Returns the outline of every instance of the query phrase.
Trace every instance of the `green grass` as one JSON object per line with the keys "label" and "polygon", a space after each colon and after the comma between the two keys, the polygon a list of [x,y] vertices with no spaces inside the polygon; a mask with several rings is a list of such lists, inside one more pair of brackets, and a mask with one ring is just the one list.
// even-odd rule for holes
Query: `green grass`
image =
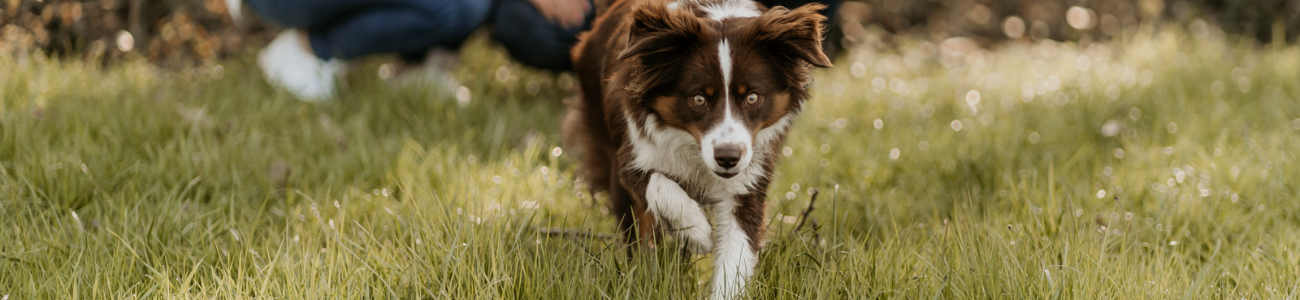
{"label": "green grass", "polygon": [[[557,156],[559,120],[572,78],[525,70],[495,50],[467,55],[459,75],[473,95],[465,106],[435,90],[399,87],[376,78],[377,59],[356,66],[339,101],[321,105],[301,103],[263,83],[250,57],[182,70],[161,70],[138,61],[107,67],[33,57],[0,59],[0,150],[0,294],[13,299],[127,299],[131,298],[682,299],[708,293],[708,257],[681,258],[671,244],[631,256],[617,240],[543,236],[534,228],[553,227],[612,232],[614,220],[572,175],[577,163],[569,151]],[[763,299],[950,298],[1036,299],[1293,298],[1300,296],[1300,177],[1295,150],[1300,144],[1300,47],[1262,47],[1216,36],[1139,35],[1111,45],[1006,45],[963,57],[949,57],[930,44],[901,39],[899,49],[852,49],[829,70],[819,71],[808,111],[797,121],[769,200],[769,237],[748,295]],[[814,187],[821,191],[816,207],[817,232],[792,230]],[[470,49],[489,48],[481,38]]]}

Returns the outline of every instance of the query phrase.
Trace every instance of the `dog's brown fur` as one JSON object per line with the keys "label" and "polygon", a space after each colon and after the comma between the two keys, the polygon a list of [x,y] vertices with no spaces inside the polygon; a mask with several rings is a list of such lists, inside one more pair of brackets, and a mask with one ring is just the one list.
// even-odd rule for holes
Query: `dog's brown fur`
{"label": "dog's brown fur", "polygon": [[[564,122],[565,141],[579,143],[583,157],[582,177],[589,181],[593,191],[607,191],[612,210],[627,241],[651,246],[664,227],[681,239],[689,250],[714,252],[713,299],[729,299],[740,295],[757,262],[757,253],[763,245],[766,192],[790,124],[810,95],[805,91],[811,66],[828,67],[832,64],[820,48],[824,17],[817,13],[824,5],[812,4],[791,10],[781,7],[767,9],[747,0],[681,0],[671,3],[661,0],[628,0],[616,2],[601,12],[592,31],[582,34],[572,56],[581,85],[582,99],[572,104]],[[712,208],[713,218],[705,216],[704,208]]]}
{"label": "dog's brown fur", "polygon": [[[687,100],[690,91],[699,91],[712,100],[726,93],[713,87],[723,85],[715,73],[702,71],[718,65],[717,57],[706,55],[724,36],[730,41],[738,85],[730,93],[737,95],[763,90],[761,104],[739,106],[754,139],[762,129],[775,125],[783,117],[797,113],[808,96],[805,87],[810,81],[809,66],[830,67],[830,60],[822,53],[821,42],[824,17],[817,13],[825,6],[813,4],[790,10],[780,7],[765,10],[759,17],[731,19],[722,22],[708,19],[700,9],[667,9],[668,0],[615,1],[601,12],[591,31],[582,34],[572,54],[581,85],[582,99],[571,105],[563,126],[567,142],[579,144],[583,159],[581,175],[594,191],[607,191],[611,207],[628,241],[653,241],[656,231],[655,217],[648,215],[645,198],[649,171],[628,167],[633,155],[628,133],[628,117],[640,128],[647,116],[654,116],[663,126],[687,131],[699,144],[705,126],[722,115],[712,104],[693,106]],[[749,193],[735,196],[738,203],[735,213],[755,252],[762,246],[766,191],[784,138],[783,133],[775,141],[756,151],[768,153],[757,166],[765,175],[752,184]],[[707,187],[686,178],[671,178],[696,199],[702,199]]]}

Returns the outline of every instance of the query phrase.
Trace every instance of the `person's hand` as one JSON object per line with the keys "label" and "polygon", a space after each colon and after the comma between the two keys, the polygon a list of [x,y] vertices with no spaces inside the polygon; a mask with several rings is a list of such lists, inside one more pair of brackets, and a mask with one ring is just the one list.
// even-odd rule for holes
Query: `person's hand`
{"label": "person's hand", "polygon": [[583,25],[587,13],[592,9],[589,1],[585,0],[527,0],[531,3],[541,12],[544,17],[551,21],[566,27],[578,27]]}

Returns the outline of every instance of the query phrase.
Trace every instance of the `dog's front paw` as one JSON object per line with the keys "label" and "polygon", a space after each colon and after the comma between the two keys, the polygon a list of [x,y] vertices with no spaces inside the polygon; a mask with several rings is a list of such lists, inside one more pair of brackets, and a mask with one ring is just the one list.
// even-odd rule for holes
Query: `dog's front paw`
{"label": "dog's front paw", "polygon": [[[712,252],[714,247],[711,235],[712,230],[706,218],[693,223],[696,225],[688,225],[670,229],[678,239],[686,244],[686,250],[694,254],[707,254]],[[702,210],[699,218],[704,218]]]}
{"label": "dog's front paw", "polygon": [[653,173],[647,186],[646,197],[649,209],[654,215],[663,220],[671,227],[666,230],[686,244],[687,250],[693,253],[709,253],[713,250],[712,228],[704,211],[696,201],[690,198],[686,192],[675,182],[657,173]]}

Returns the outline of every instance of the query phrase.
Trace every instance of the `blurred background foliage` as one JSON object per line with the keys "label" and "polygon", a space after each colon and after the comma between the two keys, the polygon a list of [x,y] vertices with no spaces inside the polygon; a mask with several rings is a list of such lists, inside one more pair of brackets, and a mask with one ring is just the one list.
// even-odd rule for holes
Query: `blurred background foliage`
{"label": "blurred background foliage", "polygon": [[[838,20],[844,33],[842,43],[848,46],[865,43],[890,44],[892,35],[903,34],[939,42],[955,37],[963,37],[948,46],[963,47],[986,47],[995,43],[1018,40],[1041,40],[1074,41],[1083,44],[1122,37],[1125,31],[1138,30],[1145,24],[1154,27],[1176,24],[1189,26],[1193,33],[1220,32],[1245,36],[1266,44],[1282,38],[1294,42],[1300,31],[1300,0],[1264,0],[1242,1],[1214,0],[924,0],[864,0],[846,2]],[[112,0],[90,1],[66,0],[0,0],[0,53],[21,55],[35,53],[110,63],[131,55],[137,55],[163,66],[183,66],[203,63],[237,54],[250,45],[263,45],[278,28],[255,17],[250,10],[242,14],[251,17],[238,24],[230,19],[222,0]]]}
{"label": "blurred background foliage", "polygon": [[152,62],[167,66],[187,66],[237,54],[249,45],[261,45],[270,39],[274,28],[259,20],[247,20],[240,25],[232,21],[222,0],[112,0],[90,1],[64,0],[0,0],[0,53],[19,55],[34,53],[64,57],[73,57],[109,63],[131,55],[143,56]]}
{"label": "blurred background foliage", "polygon": [[938,41],[949,37],[964,36],[987,42],[1023,39],[1075,40],[1084,43],[1099,40],[1108,40],[1120,35],[1123,31],[1137,29],[1141,23],[1161,26],[1170,22],[1178,24],[1214,24],[1228,32],[1252,37],[1266,43],[1271,42],[1275,33],[1293,40],[1300,31],[1300,0],[1264,0],[1242,1],[1210,0],[1126,0],[926,0],[920,1],[898,0],[849,1],[842,16],[848,31],[858,30],[875,24],[892,33],[908,33]]}

